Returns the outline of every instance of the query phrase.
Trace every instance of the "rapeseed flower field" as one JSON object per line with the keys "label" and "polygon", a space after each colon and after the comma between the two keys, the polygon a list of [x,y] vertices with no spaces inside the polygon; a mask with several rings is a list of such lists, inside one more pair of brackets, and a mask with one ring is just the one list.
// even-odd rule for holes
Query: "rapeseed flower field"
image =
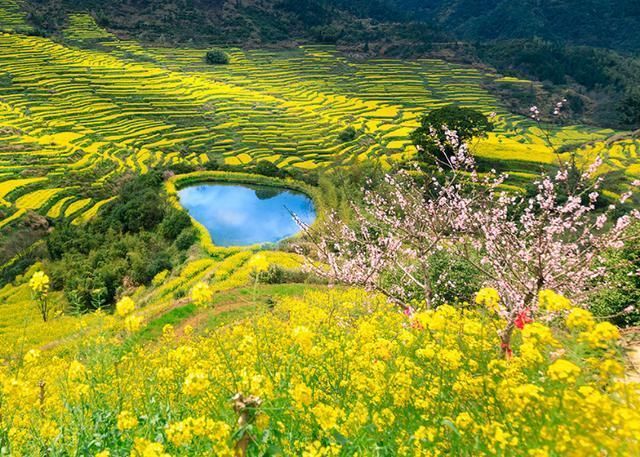
{"label": "rapeseed flower field", "polygon": [[0,426],[3,447],[15,455],[96,455],[103,456],[234,455],[242,445],[253,455],[271,452],[292,455],[381,455],[509,455],[538,456],[637,455],[640,451],[640,398],[637,384],[624,382],[618,330],[610,324],[596,321],[588,311],[570,306],[562,297],[551,295],[557,310],[555,322],[526,324],[515,336],[512,356],[503,358],[495,328],[502,325],[491,305],[494,292],[483,290],[477,304],[458,309],[448,306],[407,315],[377,296],[354,289],[310,292],[300,297],[282,298],[273,309],[236,323],[197,334],[187,328],[179,336],[172,325],[165,325],[157,342],[128,350],[126,340],[140,328],[131,328],[129,320],[136,312],[132,299],[121,299],[115,316],[104,316],[104,331],[83,342],[82,349],[65,357],[52,356],[45,351],[33,350],[3,366],[0,376],[3,416]]}

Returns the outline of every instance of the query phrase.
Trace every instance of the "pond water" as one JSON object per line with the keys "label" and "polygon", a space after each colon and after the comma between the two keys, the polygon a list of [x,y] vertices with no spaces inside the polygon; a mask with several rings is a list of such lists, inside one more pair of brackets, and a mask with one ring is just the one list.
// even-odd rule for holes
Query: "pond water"
{"label": "pond water", "polygon": [[208,230],[215,245],[223,246],[240,246],[267,243],[275,243],[298,233],[300,229],[292,217],[291,212],[306,223],[312,223],[316,216],[314,205],[309,197],[301,193],[286,189],[262,186],[211,183],[187,187],[178,191],[181,205],[200,223]]}

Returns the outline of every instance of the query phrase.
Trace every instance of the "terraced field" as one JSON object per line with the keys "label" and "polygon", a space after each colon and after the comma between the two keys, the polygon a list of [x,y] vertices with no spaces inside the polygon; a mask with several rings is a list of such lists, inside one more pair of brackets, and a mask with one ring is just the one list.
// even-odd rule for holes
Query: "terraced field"
{"label": "terraced field", "polygon": [[[145,47],[135,41],[124,41],[103,30],[87,15],[78,14],[70,17],[61,42],[21,34],[24,19],[15,0],[0,0],[0,77],[0,195],[5,228],[29,209],[53,218],[68,217],[79,223],[86,220],[111,198],[107,184],[127,170],[144,173],[152,166],[182,162],[198,165],[215,160],[239,167],[267,159],[280,167],[305,171],[367,160],[379,160],[384,164],[400,161],[414,153],[408,138],[422,112],[453,102],[497,114],[498,130],[475,147],[479,156],[506,164],[521,181],[555,158],[532,121],[506,112],[483,86],[484,81],[497,80],[503,84],[523,83],[439,60],[404,61],[384,59],[356,62],[348,59],[329,46],[309,46],[287,51],[228,49],[232,64],[224,66],[205,66],[202,49],[180,49]],[[603,140],[614,132],[579,126],[556,129],[552,135],[557,144]],[[349,125],[359,130],[355,140],[343,143],[337,135]],[[610,165],[616,169],[627,164],[612,157]],[[626,169],[631,176],[639,174],[637,168]]]}

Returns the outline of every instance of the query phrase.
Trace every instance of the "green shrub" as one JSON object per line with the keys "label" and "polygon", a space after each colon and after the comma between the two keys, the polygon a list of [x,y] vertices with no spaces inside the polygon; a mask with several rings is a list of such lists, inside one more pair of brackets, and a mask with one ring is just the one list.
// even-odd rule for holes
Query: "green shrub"
{"label": "green shrub", "polygon": [[[595,285],[593,292],[589,299],[590,308],[595,315],[607,319],[620,326],[631,326],[640,324],[640,276],[638,272],[640,268],[640,244],[636,239],[632,239],[621,249],[612,251],[607,254],[605,261],[605,265],[608,271],[604,278]],[[640,226],[635,226],[634,230],[636,234],[640,234]]]}
{"label": "green shrub", "polygon": [[184,229],[176,239],[175,244],[178,249],[183,251],[188,249],[198,240],[199,236],[197,229],[194,228],[190,226]]}
{"label": "green shrub", "polygon": [[283,172],[276,165],[269,161],[265,160],[257,161],[256,168],[256,173],[266,176],[277,177],[283,177]]}
{"label": "green shrub", "polygon": [[[267,270],[259,273],[259,282],[266,284],[306,283],[323,284],[327,282],[324,279],[299,269],[289,269],[276,264],[270,264]],[[255,272],[251,274],[255,281]]]}
{"label": "green shrub", "polygon": [[206,53],[205,60],[207,64],[214,65],[227,65],[230,61],[228,54],[221,49],[217,48],[213,48]]}
{"label": "green shrub", "polygon": [[338,138],[340,142],[344,143],[352,141],[356,138],[357,134],[357,132],[355,128],[351,126],[349,126],[343,130],[338,134]]}
{"label": "green shrub", "polygon": [[153,171],[145,175],[130,178],[122,185],[118,198],[102,209],[94,220],[84,226],[77,226],[66,222],[56,227],[46,240],[49,261],[46,267],[51,279],[51,287],[55,290],[63,290],[72,310],[76,313],[111,305],[117,295],[130,286],[149,284],[156,275],[165,270],[170,270],[184,260],[184,251],[193,244],[195,230],[188,215],[170,204],[163,193],[163,182],[158,172]]}
{"label": "green shrub", "polygon": [[176,240],[179,235],[187,228],[192,227],[191,219],[187,213],[183,211],[171,208],[160,225],[160,233],[168,240]]}

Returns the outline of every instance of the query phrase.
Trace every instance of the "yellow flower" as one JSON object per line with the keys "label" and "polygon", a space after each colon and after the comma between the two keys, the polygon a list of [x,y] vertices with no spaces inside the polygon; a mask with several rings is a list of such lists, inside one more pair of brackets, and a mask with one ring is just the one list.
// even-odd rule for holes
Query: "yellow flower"
{"label": "yellow flower", "polygon": [[587,330],[591,329],[595,325],[595,321],[592,314],[588,311],[584,309],[580,308],[573,308],[567,317],[565,322],[567,326],[570,330]]}
{"label": "yellow flower", "polygon": [[30,364],[34,364],[39,360],[41,355],[41,351],[37,349],[31,349],[25,354],[23,359],[25,364],[29,365]]}
{"label": "yellow flower", "polygon": [[137,417],[127,410],[122,410],[118,416],[117,421],[117,428],[121,431],[125,431],[133,428],[138,425],[138,421]]}
{"label": "yellow flower", "polygon": [[440,361],[444,368],[454,371],[458,370],[462,364],[463,354],[459,351],[455,349],[443,349],[438,353],[438,358]]}
{"label": "yellow flower", "polygon": [[609,322],[600,322],[592,330],[581,333],[579,337],[579,340],[588,344],[592,349],[606,349],[613,342],[614,342],[620,338],[620,334],[618,328]]}
{"label": "yellow flower", "polygon": [[456,417],[455,422],[455,424],[458,429],[463,430],[467,429],[474,421],[470,414],[466,412],[462,412]]}
{"label": "yellow flower", "polygon": [[297,383],[289,392],[292,399],[297,406],[307,406],[311,403],[312,399],[312,391],[309,387],[302,383]]}
{"label": "yellow flower", "polygon": [[161,443],[152,442],[143,438],[134,438],[134,445],[133,449],[131,453],[131,457],[171,457],[169,454],[164,452],[164,448]]}
{"label": "yellow flower", "polygon": [[299,326],[293,329],[292,334],[293,339],[304,351],[308,351],[311,347],[313,343],[313,339],[314,335],[312,331],[308,327],[304,326]]}
{"label": "yellow flower", "polygon": [[109,450],[104,450],[97,453],[96,453],[94,457],[110,457],[110,455],[111,455]]}
{"label": "yellow flower", "polygon": [[143,319],[141,316],[131,315],[126,317],[124,324],[125,330],[130,333],[134,333],[138,331],[142,327],[143,323]]}
{"label": "yellow flower", "polygon": [[129,297],[125,296],[118,301],[116,305],[116,314],[121,317],[125,317],[131,313],[135,310],[135,304],[133,300]]}
{"label": "yellow flower", "polygon": [[552,312],[558,312],[567,310],[571,308],[571,304],[570,300],[559,294],[558,294],[551,290],[546,289],[540,291],[538,296],[539,306],[543,309]]}
{"label": "yellow flower", "polygon": [[193,434],[190,426],[189,425],[188,421],[184,421],[170,424],[166,427],[166,432],[167,438],[170,442],[176,446],[181,446],[189,444],[193,438]]}
{"label": "yellow flower", "polygon": [[536,342],[540,345],[544,345],[557,346],[558,344],[557,340],[553,336],[551,329],[543,324],[538,322],[534,322],[527,325],[522,329],[522,336],[525,343],[532,341]]}
{"label": "yellow flower", "polygon": [[81,381],[86,374],[86,370],[85,365],[75,360],[70,363],[68,371],[69,375],[69,379],[72,381]]}
{"label": "yellow flower", "polygon": [[489,310],[493,312],[498,312],[500,309],[500,298],[499,294],[497,290],[493,288],[482,288],[477,294],[475,298],[476,303],[485,307]]}
{"label": "yellow flower", "polygon": [[210,382],[205,372],[198,370],[188,372],[183,385],[183,392],[188,395],[194,396],[202,393],[208,389],[210,385]]}
{"label": "yellow flower", "polygon": [[164,270],[156,274],[152,280],[152,285],[157,287],[161,285],[166,279],[169,274],[169,270]]}
{"label": "yellow flower", "polygon": [[252,257],[248,264],[248,266],[257,272],[263,272],[269,269],[270,264],[264,254],[257,254]]}
{"label": "yellow flower", "polygon": [[563,359],[558,359],[548,368],[547,373],[550,379],[561,382],[570,383],[574,383],[581,371],[579,367],[571,362],[567,360]]}
{"label": "yellow flower", "polygon": [[211,288],[204,282],[200,282],[194,286],[191,292],[191,298],[194,303],[198,306],[202,307],[206,306],[210,304],[213,298],[213,292]]}
{"label": "yellow flower", "polygon": [[47,420],[43,422],[40,428],[40,435],[44,441],[48,442],[56,438],[60,434],[60,430],[55,421]]}
{"label": "yellow flower", "polygon": [[338,422],[343,415],[343,413],[341,409],[337,407],[333,407],[323,403],[319,403],[311,409],[316,420],[316,421],[323,431],[327,432],[335,428]]}
{"label": "yellow flower", "polygon": [[29,281],[29,285],[33,292],[40,295],[44,295],[48,292],[50,281],[49,277],[42,271],[37,271],[39,272],[34,273]]}
{"label": "yellow flower", "polygon": [[373,418],[373,422],[377,429],[381,431],[392,427],[395,421],[395,416],[389,408],[385,408],[379,413],[374,411]]}
{"label": "yellow flower", "polygon": [[170,324],[165,324],[162,329],[162,334],[164,339],[170,340],[174,338],[175,337],[175,333],[174,326]]}

